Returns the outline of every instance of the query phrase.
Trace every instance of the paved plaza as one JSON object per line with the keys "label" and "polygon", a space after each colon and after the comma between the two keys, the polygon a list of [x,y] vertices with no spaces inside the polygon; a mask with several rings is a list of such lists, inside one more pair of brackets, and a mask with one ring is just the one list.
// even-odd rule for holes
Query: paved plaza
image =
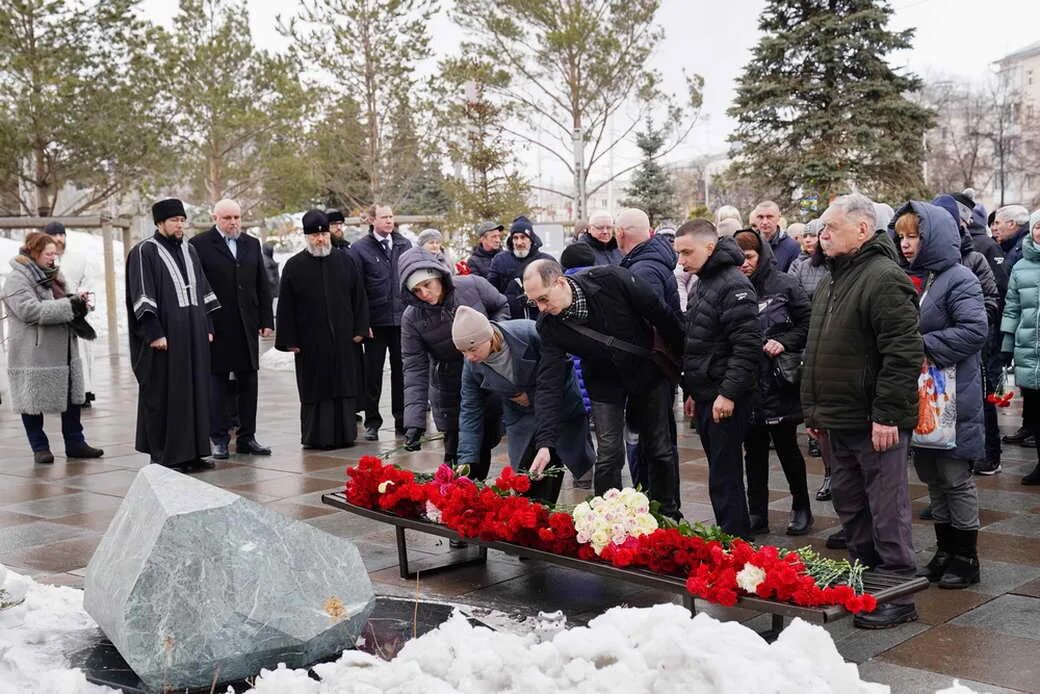
{"label": "paved plaza", "polygon": [[[917,597],[921,621],[880,632],[857,631],[847,619],[828,627],[844,657],[860,664],[863,678],[892,685],[894,692],[930,692],[949,685],[955,677],[980,692],[1040,692],[1040,490],[1018,484],[1037,458],[1035,450],[1007,446],[1003,474],[977,479],[983,527],[978,540],[983,582],[969,590],[947,591],[932,588]],[[258,439],[275,449],[272,458],[236,456],[194,476],[337,535],[353,539],[361,552],[378,593],[448,601],[504,612],[522,619],[543,610],[564,609],[570,624],[580,624],[613,605],[642,606],[679,599],[675,596],[534,561],[523,561],[492,551],[485,566],[469,566],[405,582],[399,577],[393,528],[322,505],[321,494],[343,488],[345,467],[364,454],[378,454],[396,446],[391,423],[379,441],[332,452],[303,451],[299,444],[298,400],[292,372],[265,372],[261,373]],[[4,405],[0,418],[0,563],[45,583],[81,587],[84,569],[139,468],[148,463],[148,457],[132,450],[137,386],[125,357],[121,361],[97,360],[97,403],[82,415],[89,443],[106,449],[104,459],[68,462],[63,456],[57,416],[45,422],[56,458],[54,465],[34,465],[19,419]],[[696,434],[681,424],[680,445],[683,511],[690,520],[711,521],[706,463]],[[836,557],[842,553],[824,550],[823,541],[838,525],[831,503],[812,502],[817,524],[808,539],[771,535],[767,541],[790,548],[811,545]],[[915,517],[927,502],[927,491],[911,471],[915,544],[923,563],[935,549],[931,524]],[[409,536],[414,569],[439,563],[450,551],[445,541],[424,535]],[[781,533],[786,526],[790,501],[778,463],[771,466],[771,527]],[[432,470],[442,461],[438,444],[427,444],[420,453],[394,453],[395,462],[414,470]],[[704,606],[718,618],[740,620],[761,631],[768,627],[768,617],[744,610]],[[561,504],[577,503],[588,493],[565,479]],[[823,471],[819,459],[808,458],[810,491],[818,486]],[[1000,410],[1003,430],[1016,429],[1019,409]],[[506,463],[504,442],[497,450],[493,472]]]}

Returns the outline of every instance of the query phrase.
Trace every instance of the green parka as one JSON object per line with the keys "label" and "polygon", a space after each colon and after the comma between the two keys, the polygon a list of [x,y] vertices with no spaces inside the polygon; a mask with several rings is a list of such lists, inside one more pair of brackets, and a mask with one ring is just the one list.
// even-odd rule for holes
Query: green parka
{"label": "green parka", "polygon": [[807,346],[804,354],[801,395],[807,426],[825,429],[863,430],[875,423],[911,429],[917,424],[917,382],[924,355],[922,338],[919,332],[918,300],[914,287],[896,261],[896,248],[884,232],[879,232],[855,253],[826,260],[832,276],[820,283],[814,295]]}
{"label": "green parka", "polygon": [[1022,258],[1013,267],[1007,291],[1001,329],[1003,334],[1002,351],[1014,353],[1015,379],[1016,386],[1040,390],[1040,309],[1040,250],[1028,233],[1022,241]]}

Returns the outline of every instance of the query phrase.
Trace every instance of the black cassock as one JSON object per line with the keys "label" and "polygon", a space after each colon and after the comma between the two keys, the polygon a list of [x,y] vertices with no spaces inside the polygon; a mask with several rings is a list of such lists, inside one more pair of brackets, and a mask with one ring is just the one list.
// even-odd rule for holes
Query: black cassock
{"label": "black cassock", "polygon": [[[210,454],[208,398],[209,393],[210,351],[208,340],[210,329],[209,313],[221,307],[209,285],[192,245],[157,234],[131,248],[126,267],[126,295],[132,368],[139,383],[136,450],[150,454],[153,461],[169,466],[183,465]],[[153,349],[149,344],[159,337],[167,338],[167,351]]]}
{"label": "black cassock", "polygon": [[301,407],[301,440],[304,447],[335,448],[351,445],[356,438],[356,401],[364,392],[363,384],[359,381],[354,336],[367,336],[369,328],[368,304],[363,280],[349,250],[334,248],[328,257],[314,257],[306,249],[289,259],[282,270],[277,311],[275,347],[284,352],[295,346],[301,350],[295,355],[295,368]]}

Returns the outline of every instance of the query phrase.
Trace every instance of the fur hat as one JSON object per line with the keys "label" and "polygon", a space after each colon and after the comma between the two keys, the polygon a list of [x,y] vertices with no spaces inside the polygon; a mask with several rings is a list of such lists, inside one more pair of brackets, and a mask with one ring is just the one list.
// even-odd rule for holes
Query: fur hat
{"label": "fur hat", "polygon": [[157,225],[173,217],[181,217],[188,218],[185,209],[181,200],[174,198],[170,198],[159,201],[152,205],[153,222]]}
{"label": "fur hat", "polygon": [[470,349],[477,345],[491,340],[493,336],[493,330],[488,318],[478,311],[464,305],[459,307],[456,312],[452,327],[452,338],[456,348],[462,351]]}
{"label": "fur hat", "polygon": [[324,233],[329,232],[329,224],[327,216],[321,210],[313,209],[307,212],[303,217],[302,224],[304,234]]}

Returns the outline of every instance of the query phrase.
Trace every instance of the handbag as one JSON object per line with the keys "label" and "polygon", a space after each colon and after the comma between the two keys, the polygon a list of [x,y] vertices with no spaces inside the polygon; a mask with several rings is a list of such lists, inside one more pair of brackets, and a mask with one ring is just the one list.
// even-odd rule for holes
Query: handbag
{"label": "handbag", "polygon": [[681,366],[677,358],[673,354],[656,328],[652,328],[652,349],[647,349],[602,333],[586,326],[571,322],[565,324],[578,333],[610,348],[617,349],[632,355],[650,359],[654,362],[671,385],[678,385],[681,379]]}
{"label": "handbag", "polygon": [[784,351],[779,354],[774,360],[775,368],[775,374],[786,384],[794,386],[800,383],[801,378],[803,355],[801,351],[790,352]]}
{"label": "handbag", "polygon": [[911,445],[916,447],[943,450],[950,450],[956,447],[956,365],[941,369],[929,360],[925,360],[922,366],[918,382],[918,421],[911,438]]}

